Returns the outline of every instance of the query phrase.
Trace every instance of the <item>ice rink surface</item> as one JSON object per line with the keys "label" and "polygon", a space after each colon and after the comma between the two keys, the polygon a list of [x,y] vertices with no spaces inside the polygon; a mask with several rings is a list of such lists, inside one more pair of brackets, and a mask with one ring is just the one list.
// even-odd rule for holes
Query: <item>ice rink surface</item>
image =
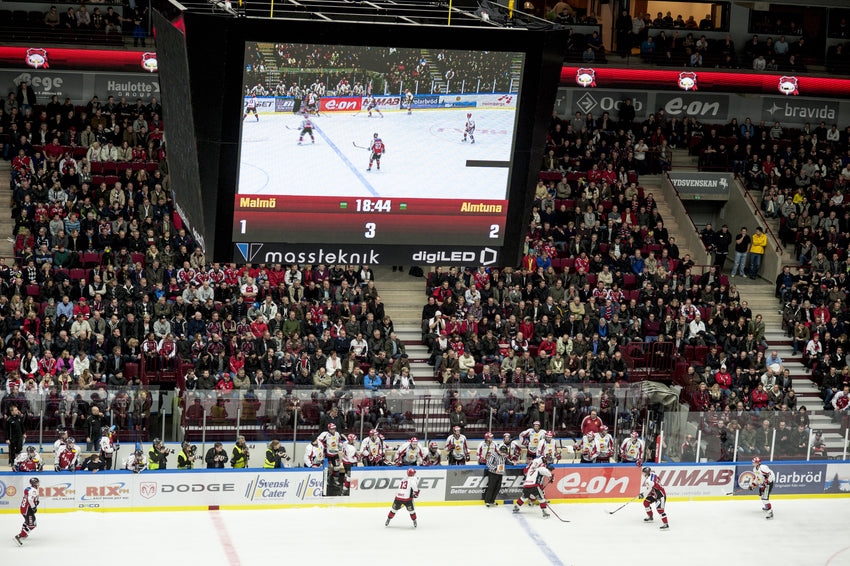
{"label": "ice rink surface", "polygon": [[618,564],[683,565],[850,566],[850,540],[847,523],[850,512],[850,499],[774,500],[775,518],[766,521],[756,496],[736,500],[667,503],[671,529],[659,531],[660,519],[645,524],[642,504],[636,501],[614,515],[608,514],[620,504],[555,504],[556,512],[570,523],[541,519],[539,508],[525,508],[520,515],[512,515],[509,506],[418,507],[419,529],[413,529],[406,511],[402,509],[387,529],[383,525],[389,506],[369,508],[322,508],[197,512],[104,513],[90,512],[38,514],[38,527],[21,549],[11,540],[21,526],[20,515],[0,514],[0,557],[2,563],[84,565],[93,563],[130,565],[177,564],[240,566],[274,563],[297,564],[337,563],[341,564],[468,565],[535,565],[572,566]]}
{"label": "ice rink surface", "polygon": [[[505,167],[467,167],[467,160],[492,161],[510,161],[516,109],[486,108],[415,110],[410,116],[404,111],[385,111],[382,119],[374,111],[371,118],[365,113],[323,113],[317,118],[313,117],[315,144],[306,135],[302,145],[298,145],[301,117],[291,114],[260,115],[258,122],[251,115],[243,122],[239,194],[258,195],[336,196],[369,198],[506,199],[509,169]],[[367,172],[370,152],[352,144],[367,148],[377,132],[387,148],[379,172],[374,165],[371,172]],[[461,142],[468,111],[476,122],[475,144]]]}

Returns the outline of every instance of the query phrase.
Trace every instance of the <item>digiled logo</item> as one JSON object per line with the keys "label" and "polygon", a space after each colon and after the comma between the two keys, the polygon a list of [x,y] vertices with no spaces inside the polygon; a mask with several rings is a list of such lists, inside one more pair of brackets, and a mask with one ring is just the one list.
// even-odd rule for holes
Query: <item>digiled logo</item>
{"label": "digiled logo", "polygon": [[590,68],[578,68],[576,78],[576,83],[581,86],[586,88],[589,87],[596,87],[595,69]]}
{"label": "digiled logo", "polygon": [[789,76],[783,76],[779,78],[778,90],[785,95],[799,95],[798,86],[798,81],[797,77]]}
{"label": "digiled logo", "polygon": [[692,72],[680,72],[678,80],[678,86],[682,89],[686,91],[696,91],[698,83],[697,82],[697,77],[696,73]]}
{"label": "digiled logo", "polygon": [[25,61],[28,65],[36,69],[41,68],[47,69],[49,67],[48,60],[48,55],[46,50],[41,48],[31,48],[26,51]]}

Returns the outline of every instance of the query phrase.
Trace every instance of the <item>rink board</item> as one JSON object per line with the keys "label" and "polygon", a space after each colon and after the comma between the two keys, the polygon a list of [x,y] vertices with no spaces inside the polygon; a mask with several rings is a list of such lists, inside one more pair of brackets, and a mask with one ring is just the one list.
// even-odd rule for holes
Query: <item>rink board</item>
{"label": "rink board", "polygon": [[[123,471],[75,474],[48,472],[37,474],[0,473],[0,513],[17,513],[21,495],[32,475],[40,477],[41,511],[51,512],[84,510],[101,511],[152,511],[175,510],[256,509],[320,506],[342,506],[365,507],[383,506],[393,499],[401,481],[406,478],[406,468],[357,468],[352,469],[350,495],[346,497],[323,497],[323,470],[299,468],[273,470],[253,469],[236,470],[148,471],[138,474]],[[598,502],[624,502],[638,494],[641,478],[639,468],[631,465],[588,466],[558,465],[546,490],[546,498],[555,503]],[[689,500],[725,500],[758,494],[747,489],[753,468],[749,465],[731,464],[654,465],[664,484],[670,501]],[[786,462],[769,464],[778,477],[771,497],[776,499],[845,497],[850,495],[850,462]],[[484,466],[438,466],[418,469],[420,495],[416,505],[432,506],[451,505],[481,505],[486,484]],[[507,471],[498,500],[516,499],[521,489],[521,467],[511,467]],[[730,498],[729,493],[741,489],[746,490]]]}

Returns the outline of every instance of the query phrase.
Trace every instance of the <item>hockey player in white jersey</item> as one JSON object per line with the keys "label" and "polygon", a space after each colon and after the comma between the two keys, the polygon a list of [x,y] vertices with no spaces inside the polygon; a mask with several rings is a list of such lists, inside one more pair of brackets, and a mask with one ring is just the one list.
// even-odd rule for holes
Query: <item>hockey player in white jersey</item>
{"label": "hockey player in white jersey", "polygon": [[437,466],[441,465],[442,459],[442,455],[437,442],[432,440],[429,444],[429,448],[424,457],[423,461],[423,465],[428,466]]}
{"label": "hockey player in white jersey", "polygon": [[561,454],[554,440],[554,431],[546,431],[543,438],[540,441],[535,451],[538,456],[551,456],[554,461],[559,461],[561,457]]}
{"label": "hockey player in white jersey", "polygon": [[357,440],[355,434],[349,434],[342,445],[341,452],[341,458],[344,476],[343,487],[343,495],[348,495],[350,491],[350,484],[351,468],[356,466],[360,460],[361,456],[357,449],[356,444]]}
{"label": "hockey player in white jersey", "polygon": [[757,456],[752,459],[754,478],[748,487],[750,491],[759,487],[759,494],[762,501],[766,519],[773,519],[773,514],[772,505],[769,500],[770,494],[773,488],[775,480],[775,473],[766,465],[762,464],[761,458]]}
{"label": "hockey player in white jersey", "polygon": [[644,442],[637,431],[633,431],[621,444],[620,449],[620,462],[635,463],[639,461],[643,461],[645,448]]}
{"label": "hockey player in white jersey", "polygon": [[147,469],[148,465],[147,459],[142,450],[136,449],[128,458],[124,465],[125,469],[134,473],[139,473]]}
{"label": "hockey player in white jersey", "polygon": [[579,453],[581,463],[594,463],[598,455],[598,444],[595,433],[588,432],[576,444],[575,451]]}
{"label": "hockey player in white jersey", "polygon": [[471,144],[475,143],[474,135],[475,127],[475,122],[472,117],[472,113],[467,113],[467,120],[465,124],[464,129],[463,142],[467,142],[467,137],[469,137]]}
{"label": "hockey player in white jersey", "polygon": [[424,449],[420,446],[417,437],[413,437],[407,442],[406,442],[399,447],[396,453],[395,462],[397,466],[416,466],[421,465],[425,455]]}
{"label": "hockey player in white jersey", "polygon": [[104,469],[109,470],[113,469],[113,456],[118,447],[116,440],[117,438],[117,427],[113,425],[110,427],[102,427],[101,432],[101,437],[99,441],[99,448],[101,459],[104,461],[105,467]]}
{"label": "hockey player in white jersey", "polygon": [[406,89],[404,99],[404,103],[407,109],[407,115],[412,115],[412,108],[414,96],[410,89]]}
{"label": "hockey player in white jersey", "polygon": [[522,444],[519,439],[513,440],[509,432],[503,435],[503,445],[508,448],[507,462],[511,465],[515,465],[520,461],[522,449]]}
{"label": "hockey player in white jersey", "polygon": [[403,506],[408,510],[410,517],[413,522],[413,527],[417,528],[417,517],[413,500],[419,496],[419,491],[418,480],[416,477],[416,470],[409,467],[406,473],[408,476],[399,483],[399,488],[385,522],[385,526],[389,526],[390,521],[392,520],[396,513]]}
{"label": "hockey player in white jersey", "polygon": [[596,456],[596,463],[609,463],[611,459],[615,454],[615,447],[613,438],[608,432],[608,428],[606,425],[602,425],[599,432],[596,436],[596,440],[598,445],[598,452]]}
{"label": "hockey player in white jersey", "polygon": [[666,497],[666,492],[658,476],[648,467],[642,468],[643,480],[639,498],[644,500],[643,504],[647,515],[643,522],[653,522],[652,504],[656,504],[656,509],[662,519],[661,529],[669,529],[668,519],[665,511]]}
{"label": "hockey player in white jersey", "polygon": [[301,130],[299,136],[298,145],[301,145],[305,134],[309,135],[311,139],[311,143],[315,144],[315,138],[313,134],[313,124],[308,115],[304,112],[303,117],[301,124]]}
{"label": "hockey player in white jersey", "polygon": [[489,432],[485,433],[484,441],[477,447],[477,457],[479,465],[486,465],[488,459],[491,454],[497,451],[497,445],[493,440],[493,434]]}
{"label": "hockey player in white jersey", "polygon": [[318,436],[317,440],[323,449],[327,462],[330,480],[337,480],[341,472],[340,457],[340,452],[343,440],[341,436],[337,431],[336,424],[330,423],[327,430]]}
{"label": "hockey player in white jersey", "polygon": [[322,445],[315,438],[306,449],[304,455],[304,465],[308,468],[320,468],[323,466],[324,454]]}
{"label": "hockey player in white jersey", "polygon": [[448,453],[448,461],[449,465],[463,465],[470,460],[470,456],[466,437],[462,434],[459,426],[454,426],[452,434],[446,439],[445,447]]}
{"label": "hockey player in white jersey", "polygon": [[257,109],[258,107],[258,102],[256,96],[251,94],[246,98],[245,105],[245,111],[243,115],[243,122],[249,114],[253,113],[255,117],[257,122],[259,121]]}
{"label": "hockey player in white jersey", "polygon": [[319,96],[312,90],[307,96],[307,108],[309,112],[313,112],[317,117],[320,116],[319,111]]}
{"label": "hockey player in white jersey", "polygon": [[387,464],[386,459],[386,447],[382,439],[380,438],[376,429],[371,429],[367,438],[362,441],[360,449],[360,454],[365,466],[383,466]]}
{"label": "hockey player in white jersey", "polygon": [[368,95],[363,101],[363,106],[366,109],[368,117],[372,117],[372,113],[373,109],[383,119],[383,115],[377,106],[377,102],[372,95]]}
{"label": "hockey player in white jersey", "polygon": [[520,498],[516,500],[513,509],[513,513],[519,513],[521,506],[530,500],[538,502],[544,519],[548,519],[551,516],[547,510],[547,503],[544,493],[547,477],[551,480],[554,467],[552,464],[553,461],[551,456],[544,456],[536,459],[529,463],[525,469],[525,479],[523,485],[523,490]]}
{"label": "hockey player in white jersey", "polygon": [[539,456],[536,451],[546,432],[542,430],[540,421],[534,421],[532,427],[520,433],[519,437],[523,444],[527,449],[527,454],[526,461],[530,462]]}

